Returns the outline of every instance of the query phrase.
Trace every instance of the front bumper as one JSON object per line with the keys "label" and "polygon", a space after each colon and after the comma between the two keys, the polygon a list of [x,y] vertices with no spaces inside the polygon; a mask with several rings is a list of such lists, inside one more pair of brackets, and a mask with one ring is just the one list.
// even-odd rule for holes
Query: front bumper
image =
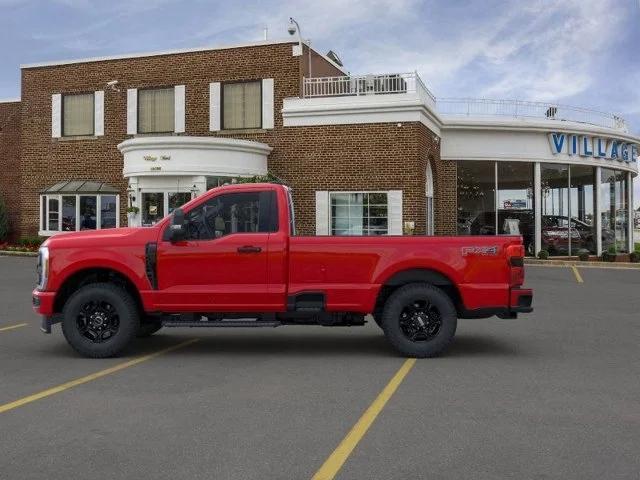
{"label": "front bumper", "polygon": [[55,292],[45,292],[35,289],[32,293],[32,305],[35,312],[42,316],[41,330],[46,333],[51,333],[51,325],[52,325],[60,321],[54,313],[54,306]]}

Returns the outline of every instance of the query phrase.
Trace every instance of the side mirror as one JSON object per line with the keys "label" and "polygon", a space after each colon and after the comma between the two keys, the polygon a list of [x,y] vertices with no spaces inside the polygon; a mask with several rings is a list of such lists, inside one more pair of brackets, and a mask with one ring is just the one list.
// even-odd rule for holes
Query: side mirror
{"label": "side mirror", "polygon": [[171,225],[169,226],[170,232],[169,238],[171,242],[175,242],[182,241],[186,239],[185,217],[183,210],[180,208],[174,209]]}

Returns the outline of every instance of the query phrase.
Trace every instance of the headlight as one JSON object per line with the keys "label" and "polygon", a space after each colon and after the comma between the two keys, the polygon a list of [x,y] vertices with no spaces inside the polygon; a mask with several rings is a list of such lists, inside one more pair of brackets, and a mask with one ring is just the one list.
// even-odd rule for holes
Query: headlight
{"label": "headlight", "polygon": [[47,284],[49,269],[49,251],[48,247],[42,246],[39,250],[37,270],[38,274],[38,283],[37,288],[40,290],[45,290]]}

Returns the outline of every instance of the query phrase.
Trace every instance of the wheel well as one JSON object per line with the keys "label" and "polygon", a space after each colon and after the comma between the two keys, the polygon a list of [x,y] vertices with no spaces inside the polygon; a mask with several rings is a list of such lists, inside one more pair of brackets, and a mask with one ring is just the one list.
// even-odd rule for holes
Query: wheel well
{"label": "wheel well", "polygon": [[130,294],[136,302],[139,311],[142,311],[142,301],[138,291],[134,283],[124,275],[119,272],[110,269],[102,268],[93,268],[79,271],[67,278],[59,289],[54,301],[54,313],[61,313],[66,302],[75,291],[86,285],[94,283],[112,283],[118,285]]}
{"label": "wheel well", "polygon": [[454,304],[459,315],[462,309],[462,304],[461,297],[457,288],[453,282],[445,275],[437,271],[429,269],[410,269],[395,274],[389,279],[385,283],[381,288],[378,294],[373,312],[374,316],[380,315],[386,301],[395,290],[404,285],[411,283],[427,283],[436,286],[445,292],[450,298]]}

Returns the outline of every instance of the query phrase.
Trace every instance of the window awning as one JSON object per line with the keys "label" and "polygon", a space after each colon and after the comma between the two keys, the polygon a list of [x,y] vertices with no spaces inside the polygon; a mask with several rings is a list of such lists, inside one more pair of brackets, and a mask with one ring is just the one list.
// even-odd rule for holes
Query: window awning
{"label": "window awning", "polygon": [[120,193],[120,189],[109,185],[104,182],[95,181],[74,180],[61,182],[42,190],[41,194],[109,194],[116,194]]}

